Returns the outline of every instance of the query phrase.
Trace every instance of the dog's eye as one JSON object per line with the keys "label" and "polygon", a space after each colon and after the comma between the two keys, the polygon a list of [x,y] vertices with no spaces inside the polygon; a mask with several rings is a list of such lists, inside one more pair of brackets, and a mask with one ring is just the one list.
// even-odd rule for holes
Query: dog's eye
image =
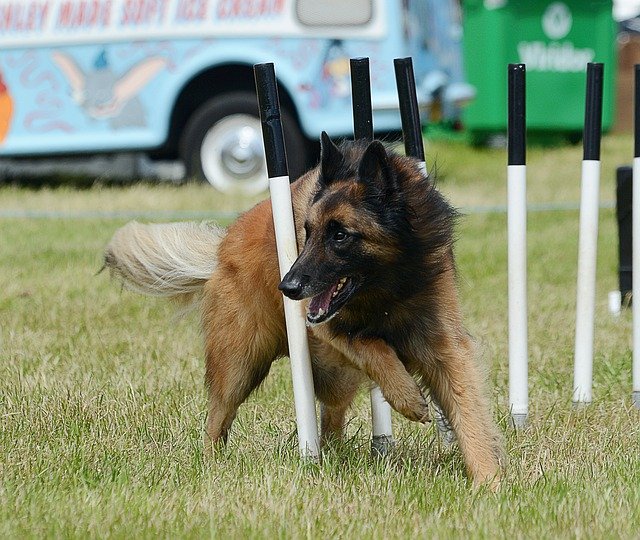
{"label": "dog's eye", "polygon": [[347,239],[348,235],[345,231],[341,230],[337,230],[333,235],[333,239],[337,242],[341,242]]}

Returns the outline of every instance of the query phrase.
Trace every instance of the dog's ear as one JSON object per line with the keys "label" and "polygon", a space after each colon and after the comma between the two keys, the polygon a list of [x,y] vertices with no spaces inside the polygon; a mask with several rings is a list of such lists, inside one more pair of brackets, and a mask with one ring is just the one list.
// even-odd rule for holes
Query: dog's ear
{"label": "dog's ear", "polygon": [[361,159],[358,169],[358,181],[363,183],[369,188],[373,188],[381,194],[386,194],[396,190],[396,181],[394,172],[386,151],[382,143],[378,141],[373,141],[367,147]]}
{"label": "dog's ear", "polygon": [[320,161],[321,165],[320,172],[320,180],[327,186],[332,180],[334,180],[338,171],[343,166],[344,157],[339,148],[335,145],[326,132],[322,131],[320,140],[321,148],[321,157]]}

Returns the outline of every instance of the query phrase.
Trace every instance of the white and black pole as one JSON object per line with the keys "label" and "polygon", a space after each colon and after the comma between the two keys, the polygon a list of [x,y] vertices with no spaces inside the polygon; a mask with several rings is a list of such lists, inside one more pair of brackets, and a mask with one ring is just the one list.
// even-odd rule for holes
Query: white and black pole
{"label": "white and black pole", "polygon": [[508,336],[509,358],[509,406],[513,425],[517,428],[525,426],[528,415],[528,352],[527,297],[527,212],[526,185],[526,66],[522,64],[508,64],[508,160],[507,173],[508,283]]}
{"label": "white and black pole", "polygon": [[[280,274],[281,278],[288,272],[298,255],[297,243],[292,204],[291,193],[283,131],[281,121],[279,99],[273,63],[255,64],[254,70],[269,182]],[[293,384],[296,418],[300,452],[303,457],[318,458],[320,450],[312,373],[305,318],[302,303],[283,297]]]}
{"label": "white and black pole", "polygon": [[[369,141],[373,140],[373,126],[369,62],[369,58],[356,58],[350,60],[350,65],[352,92],[352,101],[354,128],[354,136],[356,140],[364,140]],[[372,421],[372,453],[379,455],[386,455],[393,446],[393,439],[391,409],[378,386],[374,385],[371,389],[370,394]]]}
{"label": "white and black pole", "polygon": [[588,63],[587,68],[585,118],[583,138],[583,153],[581,187],[579,244],[578,263],[576,323],[574,369],[573,404],[591,403],[592,397],[593,352],[594,336],[596,270],[599,203],[601,127],[602,119],[603,73],[603,63]]}
{"label": "white and black pole", "polygon": [[[417,159],[424,174],[428,176],[426,164],[424,147],[417,95],[414,71],[411,57],[394,59],[394,65],[400,112],[404,146],[406,155]],[[445,442],[450,443],[454,440],[452,428],[437,403],[433,402],[435,417],[438,428]]]}
{"label": "white and black pole", "polygon": [[635,407],[640,409],[640,64],[635,64],[634,115],[634,149],[632,195],[632,303],[633,325],[633,348],[632,371],[632,397]]}

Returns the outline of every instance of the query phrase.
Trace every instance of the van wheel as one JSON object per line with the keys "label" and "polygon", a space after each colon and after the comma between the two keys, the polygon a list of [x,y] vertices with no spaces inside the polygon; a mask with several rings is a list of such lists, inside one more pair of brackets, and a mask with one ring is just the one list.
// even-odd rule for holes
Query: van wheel
{"label": "van wheel", "polygon": [[[189,119],[180,139],[180,154],[184,162],[188,176],[209,183],[220,192],[248,195],[258,194],[269,188],[257,101],[255,94],[247,92],[225,94],[209,100],[200,106]],[[301,133],[293,117],[283,109],[282,117],[290,176],[295,178],[304,172],[307,162],[307,141]]]}

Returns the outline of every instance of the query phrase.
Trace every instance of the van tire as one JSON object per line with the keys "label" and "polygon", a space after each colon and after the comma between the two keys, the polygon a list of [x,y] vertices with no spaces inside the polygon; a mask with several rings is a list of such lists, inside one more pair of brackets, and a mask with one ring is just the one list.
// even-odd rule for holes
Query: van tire
{"label": "van tire", "polygon": [[[179,147],[180,155],[185,165],[187,177],[209,183],[220,192],[253,195],[268,190],[268,180],[265,162],[256,94],[248,92],[235,92],[220,95],[205,102],[195,110],[187,122],[180,139]],[[309,145],[291,114],[283,108],[281,114],[284,131],[290,177],[296,178],[304,172],[307,166]]]}

